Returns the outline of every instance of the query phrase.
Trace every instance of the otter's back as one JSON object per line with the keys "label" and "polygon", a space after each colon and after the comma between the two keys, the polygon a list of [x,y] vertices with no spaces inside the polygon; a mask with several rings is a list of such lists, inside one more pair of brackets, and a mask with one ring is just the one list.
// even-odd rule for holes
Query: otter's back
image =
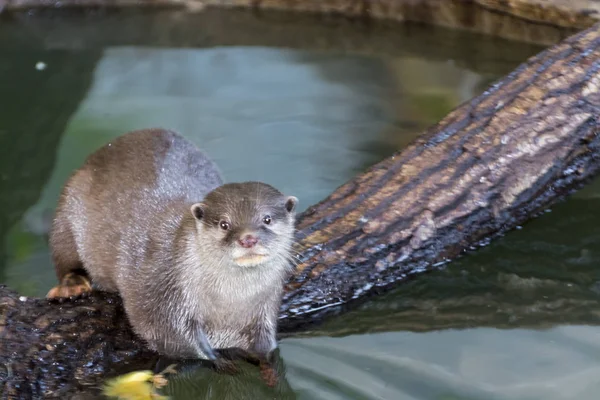
{"label": "otter's back", "polygon": [[222,184],[221,178],[216,165],[192,143],[176,133],[166,130],[151,129],[131,132],[117,138],[90,155],[81,170],[88,173],[96,190],[118,198],[122,198],[131,195],[137,196],[142,190],[144,197],[152,195],[161,200],[166,200],[183,198],[189,201],[197,201],[202,198],[211,190]]}
{"label": "otter's back", "polygon": [[[93,276],[101,286],[110,286],[107,281],[113,281],[113,269],[120,265],[133,263],[148,247],[148,234],[160,225],[166,239],[173,237],[183,215],[189,212],[190,205],[203,199],[206,194],[223,183],[217,166],[193,144],[174,132],[157,129],[130,132],[117,138],[90,155],[82,167],[71,178],[63,190],[56,218],[61,218],[60,213],[69,220],[81,261],[92,269],[97,264],[104,264],[100,271],[106,278]],[[106,287],[109,291],[115,287]]]}

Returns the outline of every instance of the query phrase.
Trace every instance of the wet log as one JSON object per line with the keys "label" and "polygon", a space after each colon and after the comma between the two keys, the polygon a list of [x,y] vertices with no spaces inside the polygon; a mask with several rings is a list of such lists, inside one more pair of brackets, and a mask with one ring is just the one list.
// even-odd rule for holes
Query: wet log
{"label": "wet log", "polygon": [[[280,320],[282,333],[299,330],[308,323],[340,311],[347,305],[389,288],[417,274],[434,269],[518,226],[584,185],[600,171],[600,25],[597,25],[533,57],[479,96],[457,108],[403,151],[377,164],[337,189],[328,197],[298,217],[297,272],[287,285]],[[39,299],[26,299],[5,287],[0,287],[0,392],[3,398],[57,397],[68,398],[96,386],[108,376],[134,368],[146,367],[156,359],[132,335],[117,296],[98,293],[89,298],[58,304]]]}
{"label": "wet log", "polygon": [[342,186],[326,199],[306,211],[299,219],[300,255],[297,273],[289,283],[282,310],[282,321],[302,320],[302,316],[329,312],[331,308],[408,278],[412,275],[445,263],[469,249],[473,249],[523,223],[581,186],[596,174],[600,166],[598,113],[600,105],[600,25],[596,25],[529,60],[478,97],[459,107],[403,151],[375,165],[363,174]]}

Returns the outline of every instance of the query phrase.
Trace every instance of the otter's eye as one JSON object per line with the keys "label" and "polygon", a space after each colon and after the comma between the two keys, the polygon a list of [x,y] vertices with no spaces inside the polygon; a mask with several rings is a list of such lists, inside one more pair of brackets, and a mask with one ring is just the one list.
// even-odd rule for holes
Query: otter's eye
{"label": "otter's eye", "polygon": [[230,226],[230,225],[227,221],[223,220],[221,222],[220,220],[219,226],[224,230],[229,230]]}
{"label": "otter's eye", "polygon": [[272,220],[270,216],[269,215],[265,215],[267,216],[263,217],[263,222],[268,225],[269,224],[273,221]]}

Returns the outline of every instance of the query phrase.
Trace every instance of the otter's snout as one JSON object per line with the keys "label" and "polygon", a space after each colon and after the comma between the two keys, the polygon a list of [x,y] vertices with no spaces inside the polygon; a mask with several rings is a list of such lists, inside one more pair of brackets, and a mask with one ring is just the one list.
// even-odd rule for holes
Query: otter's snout
{"label": "otter's snout", "polygon": [[255,246],[258,242],[258,239],[254,236],[249,234],[237,240],[239,241],[237,242],[244,248],[251,248]]}
{"label": "otter's snout", "polygon": [[251,267],[260,265],[266,261],[268,257],[268,251],[263,247],[261,242],[259,239],[259,235],[252,231],[242,232],[236,241],[238,245],[233,248],[232,255],[234,263],[241,267]]}

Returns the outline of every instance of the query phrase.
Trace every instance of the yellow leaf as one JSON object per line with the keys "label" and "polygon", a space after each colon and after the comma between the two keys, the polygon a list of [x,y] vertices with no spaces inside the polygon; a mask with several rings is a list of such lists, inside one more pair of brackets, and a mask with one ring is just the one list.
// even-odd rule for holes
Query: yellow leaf
{"label": "yellow leaf", "polygon": [[153,383],[155,376],[151,371],[137,371],[112,379],[105,384],[104,391],[104,395],[108,397],[118,398],[120,400],[167,400],[168,397],[159,395],[155,390]]}

